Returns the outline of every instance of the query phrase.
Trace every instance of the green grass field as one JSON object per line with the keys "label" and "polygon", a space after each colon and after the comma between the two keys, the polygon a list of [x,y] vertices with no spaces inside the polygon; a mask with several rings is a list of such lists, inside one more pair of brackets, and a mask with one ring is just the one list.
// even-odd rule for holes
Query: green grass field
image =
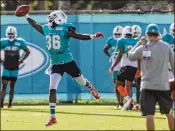
{"label": "green grass field", "polygon": [[[122,111],[114,109],[114,106],[106,106],[98,105],[100,106],[90,105],[58,105],[56,111],[57,124],[54,125],[49,127],[45,127],[45,123],[47,122],[49,115],[49,107],[47,106],[14,106],[13,109],[8,109],[5,107],[1,111],[1,130],[145,130],[145,117],[141,117],[139,112],[137,111]],[[167,124],[166,117],[163,115],[159,114],[157,109],[156,117],[155,115],[156,129],[159,130],[168,130],[168,126]]]}

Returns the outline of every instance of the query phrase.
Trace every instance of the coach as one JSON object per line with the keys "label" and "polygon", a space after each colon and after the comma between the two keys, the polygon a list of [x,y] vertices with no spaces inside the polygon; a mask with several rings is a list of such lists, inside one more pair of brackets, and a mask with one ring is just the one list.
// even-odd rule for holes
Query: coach
{"label": "coach", "polygon": [[128,53],[128,58],[132,61],[141,60],[141,70],[142,74],[141,83],[141,94],[140,99],[141,111],[143,116],[147,116],[146,121],[147,130],[155,130],[154,121],[155,108],[157,101],[161,109],[160,110],[161,114],[165,114],[167,116],[170,130],[174,130],[174,123],[173,114],[171,114],[171,110],[173,101],[172,100],[170,91],[170,87],[168,77],[168,73],[169,63],[170,63],[172,70],[173,73],[174,71],[174,53],[170,46],[167,43],[160,40],[159,32],[159,28],[158,25],[154,24],[149,24],[146,30],[146,34],[148,42],[147,43],[143,45],[141,42],[130,51]]}

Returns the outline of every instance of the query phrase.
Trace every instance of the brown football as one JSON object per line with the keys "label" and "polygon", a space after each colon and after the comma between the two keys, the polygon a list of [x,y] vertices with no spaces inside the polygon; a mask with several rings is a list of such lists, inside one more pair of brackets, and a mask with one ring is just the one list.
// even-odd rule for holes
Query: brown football
{"label": "brown football", "polygon": [[15,15],[19,17],[25,16],[29,11],[29,6],[27,5],[22,5],[18,7],[15,12]]}

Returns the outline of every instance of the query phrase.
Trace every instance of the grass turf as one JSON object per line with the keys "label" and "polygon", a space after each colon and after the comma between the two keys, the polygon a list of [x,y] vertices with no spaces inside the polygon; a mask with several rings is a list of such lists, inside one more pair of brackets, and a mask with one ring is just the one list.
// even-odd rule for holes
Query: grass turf
{"label": "grass turf", "polygon": [[[47,106],[15,106],[11,109],[7,109],[5,106],[1,111],[1,130],[145,130],[145,117],[141,117],[139,112],[137,111],[122,111],[114,109],[114,106],[103,106],[97,105],[99,106],[91,105],[84,106],[82,105],[58,105],[56,111],[57,124],[54,125],[49,127],[45,127],[45,123],[47,122],[49,115],[49,107]],[[167,121],[165,116],[158,113],[158,109],[155,117],[156,127],[157,130],[168,130],[168,128]]]}

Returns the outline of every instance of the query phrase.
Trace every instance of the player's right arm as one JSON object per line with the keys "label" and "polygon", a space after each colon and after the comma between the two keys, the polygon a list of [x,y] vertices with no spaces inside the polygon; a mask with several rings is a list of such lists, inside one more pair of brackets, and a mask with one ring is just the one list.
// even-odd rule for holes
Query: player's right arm
{"label": "player's right arm", "polygon": [[104,46],[103,52],[109,57],[111,57],[111,55],[108,50],[112,47],[111,46],[107,44]]}
{"label": "player's right arm", "polygon": [[110,42],[110,38],[108,38],[107,42],[106,40],[106,45],[104,47],[103,52],[109,57],[111,57],[111,55],[108,50],[111,48]]}
{"label": "player's right arm", "polygon": [[28,13],[25,17],[29,24],[39,32],[43,35],[44,35],[44,33],[41,25],[36,22],[36,21],[29,17]]}
{"label": "player's right arm", "polygon": [[174,74],[175,77],[174,66],[174,52],[170,46],[169,51],[169,60],[171,68],[171,70]]}
{"label": "player's right arm", "polygon": [[113,71],[115,66],[117,66],[119,62],[120,62],[122,57],[124,53],[124,44],[122,39],[121,38],[118,42],[118,44],[116,50],[118,53],[117,58],[116,58],[114,63],[110,69],[109,70],[110,75],[111,75]]}
{"label": "player's right arm", "polygon": [[[4,39],[2,38],[1,37],[0,44],[0,52],[3,48],[4,50],[4,46],[5,47],[3,43]],[[1,52],[0,54],[0,63],[3,63],[3,60],[1,58]]]}

